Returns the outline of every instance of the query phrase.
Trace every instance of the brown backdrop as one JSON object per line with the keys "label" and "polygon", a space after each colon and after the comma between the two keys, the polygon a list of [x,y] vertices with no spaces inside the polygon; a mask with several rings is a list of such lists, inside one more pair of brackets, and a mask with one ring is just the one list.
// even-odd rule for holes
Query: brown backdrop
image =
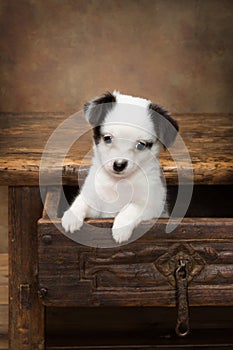
{"label": "brown backdrop", "polygon": [[107,90],[118,89],[123,92],[146,97],[164,105],[174,112],[233,112],[233,82],[232,78],[233,68],[233,0],[227,0],[68,0],[0,0],[0,110],[17,112],[34,111],[64,111],[68,113],[79,110],[86,100]]}

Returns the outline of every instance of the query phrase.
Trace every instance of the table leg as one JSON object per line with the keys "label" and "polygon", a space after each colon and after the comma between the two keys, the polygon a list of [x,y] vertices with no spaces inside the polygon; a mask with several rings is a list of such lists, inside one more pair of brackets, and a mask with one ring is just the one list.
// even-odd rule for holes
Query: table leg
{"label": "table leg", "polygon": [[38,263],[37,240],[37,221],[41,215],[42,211],[42,204],[38,187],[10,187],[9,190],[9,350],[44,350],[44,308],[40,302],[38,295]]}

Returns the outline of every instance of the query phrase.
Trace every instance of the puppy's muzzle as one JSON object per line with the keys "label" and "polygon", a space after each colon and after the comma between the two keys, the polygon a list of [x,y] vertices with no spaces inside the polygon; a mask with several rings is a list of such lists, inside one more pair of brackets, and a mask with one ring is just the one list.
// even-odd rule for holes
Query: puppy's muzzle
{"label": "puppy's muzzle", "polygon": [[120,173],[121,172],[127,167],[128,163],[128,161],[123,159],[118,159],[120,160],[115,160],[113,164],[113,169],[116,173]]}

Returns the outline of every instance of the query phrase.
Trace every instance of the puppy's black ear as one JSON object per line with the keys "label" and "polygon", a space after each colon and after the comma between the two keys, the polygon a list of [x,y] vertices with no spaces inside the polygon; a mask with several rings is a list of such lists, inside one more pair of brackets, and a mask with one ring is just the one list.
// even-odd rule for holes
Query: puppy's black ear
{"label": "puppy's black ear", "polygon": [[174,142],[176,137],[179,130],[179,128],[177,122],[171,117],[169,112],[164,108],[156,104],[152,103],[150,103],[149,108],[150,115],[154,124],[155,130],[160,142],[167,148],[168,147]]}
{"label": "puppy's black ear", "polygon": [[107,92],[101,96],[94,99],[88,102],[84,105],[84,113],[88,122],[94,127],[99,126],[102,124],[105,118],[107,113],[114,107],[114,103],[116,102],[116,99],[114,95],[109,92]]}

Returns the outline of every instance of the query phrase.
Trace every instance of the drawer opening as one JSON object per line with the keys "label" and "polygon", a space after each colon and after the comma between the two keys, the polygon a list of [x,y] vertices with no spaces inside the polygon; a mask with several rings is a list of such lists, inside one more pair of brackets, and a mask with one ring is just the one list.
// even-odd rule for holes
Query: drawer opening
{"label": "drawer opening", "polygon": [[[192,198],[185,217],[197,217],[201,218],[206,217],[213,217],[219,218],[224,217],[228,218],[232,217],[233,207],[232,201],[233,195],[233,186],[227,185],[215,185],[211,186],[205,185],[196,185],[193,189],[193,193]],[[79,192],[79,187],[71,186],[63,186],[64,196],[65,194],[66,201],[64,201],[64,197],[61,196],[58,206],[57,215],[58,218],[61,218],[64,212],[67,208],[67,201],[70,206],[73,201]],[[177,196],[178,190],[178,186],[167,186],[167,203],[169,212],[171,212],[175,204]]]}
{"label": "drawer opening", "polygon": [[174,325],[176,318],[176,311],[172,308],[151,307],[135,308],[120,307],[116,308],[110,307],[103,308],[46,308],[46,324],[48,343],[46,344],[52,346],[65,344],[71,346],[101,346],[99,348],[115,346],[147,346],[152,345],[175,346],[194,346],[199,348],[200,344],[213,348],[219,345],[228,344],[232,344],[233,340],[232,328],[233,324],[232,316],[233,308],[225,307],[195,307],[191,308],[191,334],[186,338],[178,339],[174,331]]}

